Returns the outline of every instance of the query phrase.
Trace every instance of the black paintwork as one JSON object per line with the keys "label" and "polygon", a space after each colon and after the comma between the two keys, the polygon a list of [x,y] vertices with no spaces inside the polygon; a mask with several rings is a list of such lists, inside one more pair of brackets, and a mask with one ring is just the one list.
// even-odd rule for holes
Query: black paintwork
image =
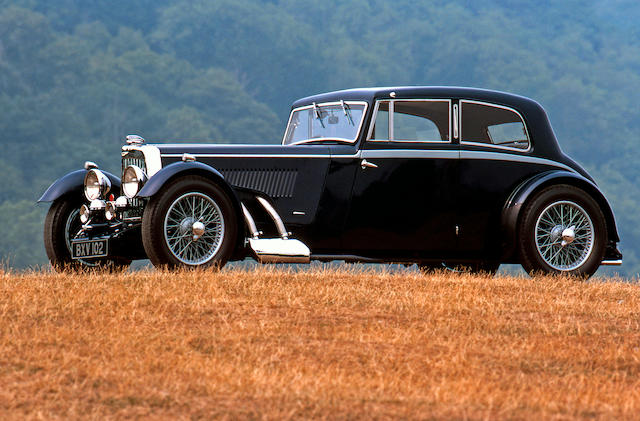
{"label": "black paintwork", "polygon": [[[88,171],[85,169],[80,169],[67,174],[54,182],[43,194],[38,200],[37,202],[51,202],[67,194],[78,194],[82,196],[85,175]],[[120,178],[106,171],[102,171],[109,179],[111,183],[111,192],[115,192],[116,195],[120,190],[121,186]]]}
{"label": "black paintwork", "polygon": [[[606,256],[619,256],[615,246],[619,240],[611,208],[593,180],[583,168],[562,152],[543,108],[531,99],[507,93],[471,88],[445,87],[391,87],[356,89],[326,93],[301,99],[293,104],[292,109],[317,103],[355,100],[369,103],[360,136],[353,144],[331,143],[281,146],[265,145],[157,144],[162,157],[162,170],[151,178],[140,193],[140,197],[151,197],[179,175],[200,174],[225,187],[239,213],[240,201],[246,205],[266,235],[275,235],[271,221],[254,201],[256,194],[265,197],[272,202],[293,235],[307,244],[315,256],[328,259],[343,256],[349,260],[425,262],[432,261],[484,261],[515,262],[517,224],[523,204],[540,189],[555,183],[569,183],[581,188],[599,203],[607,220],[610,243]],[[371,142],[367,137],[376,101],[386,99],[449,99],[454,104],[461,100],[475,100],[513,108],[523,116],[533,146],[527,151],[495,148],[489,145],[460,143],[455,139],[450,142]],[[40,200],[48,200],[61,190],[78,189],[77,176],[71,173],[68,181],[55,183]],[[379,155],[366,159],[379,167],[364,169],[359,165],[368,152]],[[184,153],[196,156],[197,162],[181,162]],[[412,156],[412,154],[442,153],[435,157]],[[235,258],[244,258],[243,242]]]}

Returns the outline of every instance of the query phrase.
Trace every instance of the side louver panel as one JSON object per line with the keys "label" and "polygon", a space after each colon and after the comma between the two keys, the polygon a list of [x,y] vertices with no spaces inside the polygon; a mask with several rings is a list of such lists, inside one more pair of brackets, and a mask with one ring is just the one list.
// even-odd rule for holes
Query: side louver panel
{"label": "side louver panel", "polygon": [[282,197],[288,198],[293,196],[297,174],[297,170],[241,170],[231,169],[221,171],[226,180],[232,185],[238,187],[251,189],[263,192],[273,198]]}

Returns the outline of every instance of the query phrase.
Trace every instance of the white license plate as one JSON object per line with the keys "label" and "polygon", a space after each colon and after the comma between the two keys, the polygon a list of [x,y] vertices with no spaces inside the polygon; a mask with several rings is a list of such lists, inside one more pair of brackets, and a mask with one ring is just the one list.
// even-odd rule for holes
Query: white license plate
{"label": "white license plate", "polygon": [[71,248],[71,254],[73,259],[93,258],[98,257],[104,257],[108,255],[108,241],[105,239],[101,240],[88,240],[72,241]]}

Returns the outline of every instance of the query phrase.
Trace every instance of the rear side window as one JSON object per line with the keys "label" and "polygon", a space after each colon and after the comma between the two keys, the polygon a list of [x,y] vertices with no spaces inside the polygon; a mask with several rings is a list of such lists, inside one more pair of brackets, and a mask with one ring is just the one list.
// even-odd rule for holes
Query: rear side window
{"label": "rear side window", "polygon": [[504,107],[490,104],[467,101],[460,101],[461,111],[461,141],[469,143],[481,143],[522,150],[528,150],[530,146],[530,139],[524,122],[520,114],[514,110]]}
{"label": "rear side window", "polygon": [[424,142],[438,142],[450,140],[450,100],[393,100],[379,102],[371,140],[378,141]]}

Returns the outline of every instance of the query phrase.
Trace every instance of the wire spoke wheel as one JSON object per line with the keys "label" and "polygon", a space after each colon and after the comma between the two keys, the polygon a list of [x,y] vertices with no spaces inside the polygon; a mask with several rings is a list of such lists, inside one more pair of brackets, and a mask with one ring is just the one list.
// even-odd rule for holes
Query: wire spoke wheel
{"label": "wire spoke wheel", "polygon": [[168,208],[164,221],[163,229],[165,242],[171,254],[182,263],[189,265],[201,265],[207,263],[216,256],[224,240],[225,222],[222,211],[216,202],[206,194],[198,192],[187,192],[174,200]]}
{"label": "wire spoke wheel", "polygon": [[547,265],[558,271],[572,271],[582,266],[591,256],[595,241],[594,225],[589,215],[580,205],[571,201],[564,200],[551,203],[540,213],[535,225],[535,243],[539,254]]}

